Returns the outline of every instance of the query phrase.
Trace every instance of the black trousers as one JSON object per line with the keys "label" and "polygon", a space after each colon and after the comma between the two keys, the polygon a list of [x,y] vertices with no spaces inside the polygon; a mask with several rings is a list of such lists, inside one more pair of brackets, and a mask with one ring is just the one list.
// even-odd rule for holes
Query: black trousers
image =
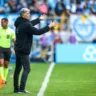
{"label": "black trousers", "polygon": [[[30,66],[29,55],[18,53],[20,52],[16,52],[16,65],[14,75],[14,82],[13,80],[14,84],[14,90],[18,90],[21,89],[19,90],[24,90],[26,85],[27,78],[30,71]],[[19,76],[22,68],[23,66],[23,73],[22,73],[20,85],[19,84]]]}

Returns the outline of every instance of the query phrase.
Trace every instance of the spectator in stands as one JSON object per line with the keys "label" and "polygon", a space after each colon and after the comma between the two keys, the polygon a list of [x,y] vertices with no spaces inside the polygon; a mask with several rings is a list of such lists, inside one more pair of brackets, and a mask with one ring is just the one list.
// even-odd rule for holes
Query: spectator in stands
{"label": "spectator in stands", "polygon": [[42,35],[41,40],[41,45],[43,46],[47,46],[47,37],[44,33],[44,35]]}
{"label": "spectator in stands", "polygon": [[48,52],[46,51],[48,51],[46,46],[42,46],[40,56],[41,60],[46,63],[48,60],[47,61],[48,57]]}
{"label": "spectator in stands", "polygon": [[39,4],[38,11],[42,13],[42,14],[46,14],[47,16],[48,12],[48,7],[46,2],[45,4],[42,0]]}
{"label": "spectator in stands", "polygon": [[39,4],[38,6],[37,0],[32,0],[32,2],[30,3],[28,3],[28,8],[30,9],[30,13],[33,14],[40,14],[40,12],[38,10]]}
{"label": "spectator in stands", "polygon": [[68,8],[66,9],[69,9],[71,13],[76,13],[76,7],[77,9],[76,5],[76,1],[70,2],[70,5],[66,7]]}
{"label": "spectator in stands", "polygon": [[77,6],[76,13],[81,14],[83,11],[83,7],[82,9],[80,4],[77,4]]}
{"label": "spectator in stands", "polygon": [[4,4],[3,13],[7,14],[11,12],[11,10],[8,4],[9,3],[6,3]]}
{"label": "spectator in stands", "polygon": [[54,40],[54,45],[59,44],[57,43],[62,43],[62,41],[59,35],[56,35],[55,39]]}
{"label": "spectator in stands", "polygon": [[[69,5],[71,0],[61,0],[64,4],[66,6],[68,6]],[[60,1],[60,0],[59,0],[59,1]]]}
{"label": "spectator in stands", "polygon": [[58,1],[55,8],[55,12],[57,16],[61,16],[65,10],[65,6],[62,2]]}
{"label": "spectator in stands", "polygon": [[88,7],[87,2],[84,6],[83,10],[83,14],[87,16],[91,13],[90,9]]}
{"label": "spectator in stands", "polygon": [[17,6],[17,11],[19,11],[23,8],[27,8],[28,6],[27,7],[27,2],[24,0],[20,0],[19,4]]}
{"label": "spectator in stands", "polygon": [[50,33],[51,33],[50,36],[50,41],[51,39],[50,44],[53,40],[54,43],[55,35],[54,28],[51,28]]}
{"label": "spectator in stands", "polygon": [[70,34],[69,39],[69,43],[74,44],[76,43],[76,37],[74,33],[73,34],[72,29],[70,29]]}
{"label": "spectator in stands", "polygon": [[3,14],[3,6],[0,6],[0,14]]}
{"label": "spectator in stands", "polygon": [[28,7],[26,0],[20,0],[20,2],[22,5],[22,6],[26,8],[27,7]]}
{"label": "spectator in stands", "polygon": [[8,3],[10,7],[11,11],[9,12],[13,13],[17,12],[17,9],[15,0],[9,0]]}
{"label": "spectator in stands", "polygon": [[93,4],[91,6],[91,12],[96,15],[96,1],[94,0]]}
{"label": "spectator in stands", "polygon": [[48,2],[48,4],[49,8],[54,9],[56,5],[56,2],[58,1],[54,0],[47,0]]}
{"label": "spectator in stands", "polygon": [[62,30],[59,26],[58,28],[58,35],[62,41],[62,43],[65,37],[64,36],[64,30]]}

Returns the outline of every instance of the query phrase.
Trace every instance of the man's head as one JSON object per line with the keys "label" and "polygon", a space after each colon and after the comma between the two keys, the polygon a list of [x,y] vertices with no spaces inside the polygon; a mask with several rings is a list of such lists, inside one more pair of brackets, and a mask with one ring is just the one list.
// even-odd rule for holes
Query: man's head
{"label": "man's head", "polygon": [[27,8],[22,8],[20,11],[20,16],[28,20],[30,19],[30,10]]}
{"label": "man's head", "polygon": [[7,28],[8,26],[8,19],[6,18],[2,18],[1,21],[1,25],[3,28]]}

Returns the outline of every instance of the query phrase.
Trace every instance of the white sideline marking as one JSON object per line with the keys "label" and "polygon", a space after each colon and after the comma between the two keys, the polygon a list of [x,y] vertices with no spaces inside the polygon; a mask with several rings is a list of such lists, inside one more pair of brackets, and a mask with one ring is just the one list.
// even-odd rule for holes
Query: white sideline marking
{"label": "white sideline marking", "polygon": [[48,83],[53,69],[55,64],[53,63],[51,63],[49,67],[46,75],[43,82],[41,87],[37,95],[38,96],[44,96],[44,93],[46,89]]}

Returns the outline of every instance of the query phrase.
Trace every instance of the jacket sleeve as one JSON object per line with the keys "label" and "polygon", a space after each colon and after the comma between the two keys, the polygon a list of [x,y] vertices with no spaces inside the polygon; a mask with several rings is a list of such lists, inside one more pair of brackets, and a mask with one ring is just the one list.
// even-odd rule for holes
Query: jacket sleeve
{"label": "jacket sleeve", "polygon": [[39,23],[40,23],[40,19],[38,18],[34,20],[31,20],[31,23],[33,26]]}
{"label": "jacket sleeve", "polygon": [[31,30],[27,32],[29,32],[29,34],[33,35],[31,34],[36,35],[40,35],[45,33],[49,31],[50,27],[49,29],[49,26],[45,26],[44,28],[38,29],[33,26],[30,24],[29,25],[29,30]]}

